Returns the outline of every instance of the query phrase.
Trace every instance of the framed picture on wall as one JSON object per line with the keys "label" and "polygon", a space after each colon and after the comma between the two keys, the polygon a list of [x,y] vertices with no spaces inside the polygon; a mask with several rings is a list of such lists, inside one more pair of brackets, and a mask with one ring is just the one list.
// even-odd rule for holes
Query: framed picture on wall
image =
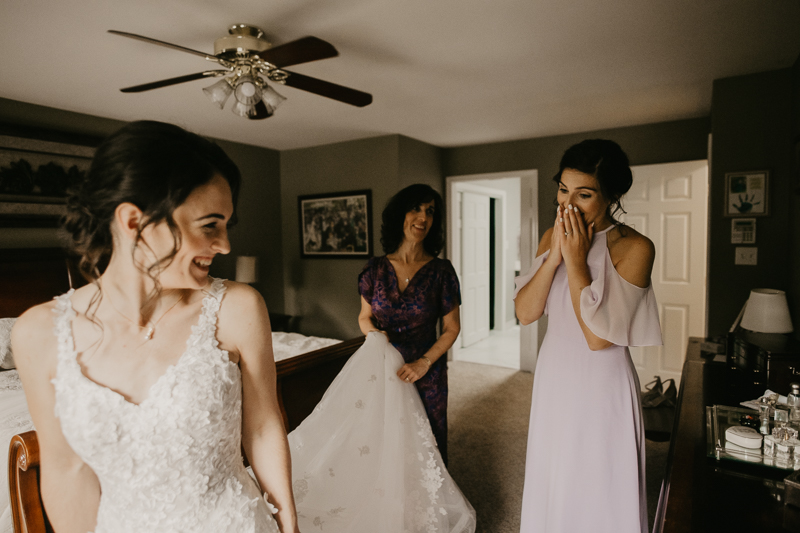
{"label": "framed picture on wall", "polygon": [[298,196],[298,205],[301,247],[301,258],[368,258],[373,254],[372,237],[372,220],[371,189],[315,195]]}
{"label": "framed picture on wall", "polygon": [[92,147],[11,136],[0,135],[0,227],[56,227],[60,217],[66,213],[66,194],[69,187],[84,176],[90,165],[95,149]]}
{"label": "framed picture on wall", "polygon": [[769,215],[769,171],[763,170],[761,171],[738,172],[726,173],[725,206],[725,216],[736,217],[749,217]]}

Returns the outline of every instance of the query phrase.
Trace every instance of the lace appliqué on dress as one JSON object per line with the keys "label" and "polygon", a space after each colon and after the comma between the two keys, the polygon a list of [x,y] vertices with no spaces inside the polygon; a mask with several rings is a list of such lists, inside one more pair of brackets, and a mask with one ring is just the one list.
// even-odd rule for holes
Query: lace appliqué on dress
{"label": "lace appliqu\u00e9 on dress", "polygon": [[396,378],[396,372],[403,364],[402,356],[388,342],[384,334],[369,334],[362,348],[353,355],[326,392],[318,408],[289,436],[295,480],[293,486],[301,531],[335,533],[353,532],[410,533],[473,533],[476,525],[474,511],[445,469],[423,405],[415,386]]}
{"label": "lace appliqu\u00e9 on dress", "polygon": [[83,375],[74,347],[71,326],[75,314],[70,299],[72,291],[56,299],[55,328],[59,346],[57,372],[53,382],[56,394],[56,415],[60,418],[63,432],[71,447],[93,470],[99,479],[102,492],[95,533],[149,532],[156,531],[182,532],[277,533],[278,528],[264,499],[243,465],[241,453],[241,376],[238,365],[231,362],[227,352],[218,348],[216,333],[217,314],[225,289],[223,280],[214,280],[203,301],[201,314],[186,344],[186,351],[152,386],[145,400],[138,404],[131,403],[119,394],[92,381]]}

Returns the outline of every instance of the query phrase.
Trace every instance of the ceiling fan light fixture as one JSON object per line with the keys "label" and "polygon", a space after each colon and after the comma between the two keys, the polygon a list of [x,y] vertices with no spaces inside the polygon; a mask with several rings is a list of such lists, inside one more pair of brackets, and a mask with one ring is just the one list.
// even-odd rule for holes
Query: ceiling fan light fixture
{"label": "ceiling fan light fixture", "polygon": [[262,100],[271,114],[287,99],[277,92],[268,85],[265,85],[262,91]]}
{"label": "ceiling fan light fixture", "polygon": [[257,82],[252,76],[242,76],[237,83],[234,92],[234,96],[237,102],[248,105],[253,106],[261,100],[262,96],[262,91]]}
{"label": "ceiling fan light fixture", "polygon": [[203,91],[209,99],[221,109],[223,109],[225,104],[230,96],[233,92],[233,88],[227,79],[221,79],[210,86],[202,89]]}
{"label": "ceiling fan light fixture", "polygon": [[255,104],[249,104],[245,103],[235,100],[231,109],[233,113],[239,116],[247,118],[254,117],[256,114]]}

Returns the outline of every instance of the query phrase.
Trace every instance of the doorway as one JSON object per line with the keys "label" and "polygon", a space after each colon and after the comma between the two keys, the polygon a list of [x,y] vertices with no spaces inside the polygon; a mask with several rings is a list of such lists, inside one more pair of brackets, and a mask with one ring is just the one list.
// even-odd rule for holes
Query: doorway
{"label": "doorway", "polygon": [[446,178],[448,223],[447,238],[448,255],[461,281],[462,296],[461,319],[462,325],[461,334],[451,350],[450,359],[488,364],[532,371],[536,356],[536,328],[517,325],[512,298],[515,276],[530,265],[536,232],[536,171],[514,172],[516,173],[450,177]]}
{"label": "doorway", "polygon": [[624,222],[649,238],[654,243],[656,254],[652,275],[652,283],[659,309],[663,346],[631,347],[630,352],[642,387],[657,375],[663,380],[671,378],[679,385],[689,336],[706,337],[706,309],[708,190],[708,160],[693,161],[639,166],[631,166],[634,178],[632,187],[623,200],[627,213],[620,218]]}

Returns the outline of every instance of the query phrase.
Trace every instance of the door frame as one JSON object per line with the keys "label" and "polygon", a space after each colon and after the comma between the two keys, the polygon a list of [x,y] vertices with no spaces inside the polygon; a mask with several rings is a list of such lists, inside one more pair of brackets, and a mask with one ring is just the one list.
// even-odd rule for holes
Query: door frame
{"label": "door frame", "polygon": [[[534,169],[527,170],[450,176],[445,177],[445,193],[446,209],[448,213],[446,247],[447,256],[456,268],[456,272],[460,271],[460,252],[456,237],[460,229],[460,206],[458,200],[457,188],[468,187],[476,189],[484,187],[467,184],[471,181],[517,177],[520,178],[520,254],[521,272],[526,272],[531,266],[538,241],[538,171]],[[536,323],[520,327],[520,370],[533,372],[538,354],[538,333]],[[500,290],[496,294],[496,298],[501,295],[506,303],[509,296]],[[448,351],[448,360],[453,360],[453,347]],[[507,230],[503,227],[504,236]]]}
{"label": "door frame", "polygon": [[507,296],[502,289],[506,286],[506,262],[505,253],[497,254],[497,247],[502,248],[508,233],[506,211],[507,195],[505,191],[471,184],[467,182],[456,182],[453,188],[452,206],[448,227],[453,227],[452,238],[447,239],[451,252],[450,259],[457,273],[461,272],[461,238],[462,225],[460,193],[469,192],[493,198],[499,202],[496,206],[496,233],[498,238],[495,247],[495,278],[492,282],[495,290],[494,323],[496,329],[506,329],[507,325],[506,311],[507,301]]}

